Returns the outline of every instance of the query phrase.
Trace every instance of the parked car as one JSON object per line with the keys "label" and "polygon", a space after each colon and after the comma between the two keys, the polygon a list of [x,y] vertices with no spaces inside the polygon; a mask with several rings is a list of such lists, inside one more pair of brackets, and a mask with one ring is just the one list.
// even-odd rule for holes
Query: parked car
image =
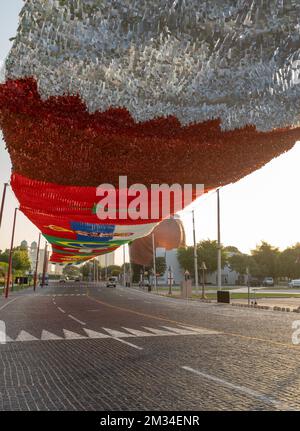
{"label": "parked car", "polygon": [[263,280],[262,285],[265,287],[274,286],[274,281],[273,277],[265,277]]}
{"label": "parked car", "polygon": [[117,277],[110,277],[107,282],[106,285],[107,288],[111,287],[115,288],[117,283]]}
{"label": "parked car", "polygon": [[59,283],[66,283],[66,279],[61,279],[60,278]]}
{"label": "parked car", "polygon": [[300,279],[293,279],[295,280],[291,280],[288,284],[288,286],[292,288],[296,287],[300,287]]}
{"label": "parked car", "polygon": [[251,277],[249,281],[249,285],[252,287],[259,287],[261,286],[261,282],[258,278],[252,277]]}

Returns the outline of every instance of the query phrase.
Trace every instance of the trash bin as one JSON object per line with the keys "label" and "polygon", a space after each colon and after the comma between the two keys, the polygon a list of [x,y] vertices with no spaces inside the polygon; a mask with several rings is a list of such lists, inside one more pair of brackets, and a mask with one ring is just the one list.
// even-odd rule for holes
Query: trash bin
{"label": "trash bin", "polygon": [[230,303],[230,291],[226,291],[220,290],[218,291],[217,292],[217,302],[220,303]]}

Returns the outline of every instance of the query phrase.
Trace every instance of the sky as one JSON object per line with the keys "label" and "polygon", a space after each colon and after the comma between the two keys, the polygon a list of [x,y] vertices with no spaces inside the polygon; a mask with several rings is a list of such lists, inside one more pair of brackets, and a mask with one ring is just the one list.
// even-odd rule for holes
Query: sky
{"label": "sky", "polygon": [[[283,249],[300,241],[299,217],[300,213],[300,201],[298,193],[298,189],[300,182],[300,143],[296,143],[295,147],[290,151],[275,159],[262,168],[236,183],[222,188],[220,192],[221,208],[221,240],[224,245],[235,245],[243,252],[248,252],[263,240]],[[217,238],[217,207],[216,192],[201,197],[194,205],[196,222],[196,240]],[[18,15],[23,4],[23,0],[1,0],[0,5],[0,66],[8,54],[10,47],[9,38],[15,36],[18,23]],[[0,238],[0,249],[9,248],[14,208],[19,205],[11,190],[8,191]],[[38,231],[34,226],[24,215],[19,212],[16,231],[15,244],[19,244],[24,238],[30,243],[38,240]],[[11,170],[10,158],[5,148],[5,144],[0,136],[0,199],[1,199],[3,183],[9,181]],[[192,244],[192,216],[190,208],[180,213],[186,230],[188,245]],[[123,254],[120,250],[117,255],[117,262],[121,263]]]}

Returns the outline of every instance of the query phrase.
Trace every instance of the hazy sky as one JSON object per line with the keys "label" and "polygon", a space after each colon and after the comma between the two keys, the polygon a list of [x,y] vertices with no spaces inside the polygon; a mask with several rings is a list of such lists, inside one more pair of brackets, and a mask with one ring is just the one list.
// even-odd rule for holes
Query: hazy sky
{"label": "hazy sky", "polygon": [[[288,246],[300,241],[299,228],[300,202],[298,191],[300,176],[299,164],[300,160],[300,145],[296,144],[294,149],[269,163],[265,167],[246,177],[237,183],[224,187],[221,191],[221,217],[222,241],[224,245],[235,245],[242,251],[247,252],[256,246],[261,240],[265,240],[281,248]],[[0,2],[0,64],[5,59],[10,47],[9,38],[15,35],[18,22],[18,14],[23,4],[23,0],[9,0]],[[196,206],[196,216],[197,240],[209,238],[215,239],[217,234],[216,201],[216,193],[201,198]],[[9,246],[13,212],[17,202],[11,190],[9,190],[2,227],[0,234],[0,250]],[[38,238],[38,231],[23,215],[19,213],[16,234],[16,245],[24,238],[30,243]],[[0,137],[0,196],[2,195],[2,183],[9,180],[11,167],[9,158],[3,141]],[[186,228],[188,244],[192,244],[191,214],[188,210],[181,214]],[[118,253],[119,260],[122,253]]]}

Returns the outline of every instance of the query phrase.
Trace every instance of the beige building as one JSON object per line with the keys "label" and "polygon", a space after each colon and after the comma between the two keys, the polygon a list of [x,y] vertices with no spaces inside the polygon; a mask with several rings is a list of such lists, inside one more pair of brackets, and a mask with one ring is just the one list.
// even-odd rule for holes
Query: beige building
{"label": "beige building", "polygon": [[113,253],[107,253],[109,254],[99,256],[98,259],[99,263],[101,267],[102,268],[109,267],[107,266],[115,265],[115,252],[111,252]]}

